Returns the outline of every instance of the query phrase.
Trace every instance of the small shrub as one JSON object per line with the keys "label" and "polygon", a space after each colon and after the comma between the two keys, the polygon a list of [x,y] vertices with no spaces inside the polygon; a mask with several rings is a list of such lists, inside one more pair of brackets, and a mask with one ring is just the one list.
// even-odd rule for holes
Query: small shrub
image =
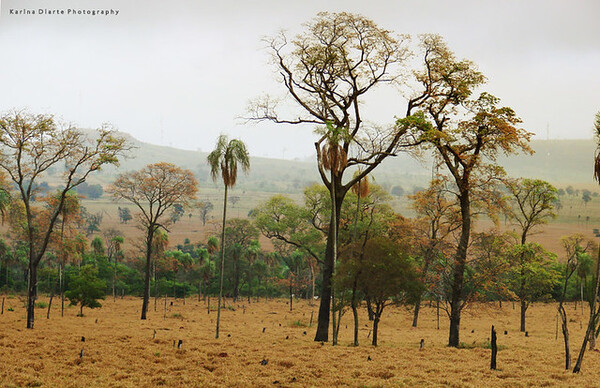
{"label": "small shrub", "polygon": [[13,311],[15,310],[11,307],[10,307],[6,310],[9,311]]}
{"label": "small shrub", "polygon": [[174,318],[178,318],[183,319],[183,318],[182,314],[178,313],[173,313],[171,317]]}

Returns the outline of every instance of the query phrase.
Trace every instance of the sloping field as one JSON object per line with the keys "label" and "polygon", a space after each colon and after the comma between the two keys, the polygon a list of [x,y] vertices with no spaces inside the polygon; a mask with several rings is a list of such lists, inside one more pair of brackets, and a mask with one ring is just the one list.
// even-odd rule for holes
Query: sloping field
{"label": "sloping field", "polygon": [[[301,301],[294,304],[294,311],[290,312],[285,300],[234,304],[229,301],[222,315],[221,339],[214,339],[215,310],[209,314],[206,303],[188,299],[185,306],[182,300],[168,301],[165,319],[164,299],[158,301],[156,313],[152,301],[148,321],[139,320],[140,299],[105,300],[102,309],[84,309],[85,317],[76,317],[77,307],[69,307],[61,318],[58,303],[53,306],[50,319],[46,319],[46,309],[37,309],[35,330],[25,330],[25,310],[21,299],[7,297],[0,321],[0,385],[4,387],[22,386],[70,387],[240,386],[244,387],[303,386],[354,386],[358,387],[421,386],[525,387],[530,386],[599,386],[597,372],[600,368],[600,352],[588,352],[579,376],[563,370],[564,350],[560,333],[556,340],[556,304],[537,304],[528,311],[528,338],[518,331],[518,311],[509,303],[471,306],[464,314],[461,326],[461,339],[467,349],[446,348],[448,320],[442,311],[440,331],[436,329],[436,309],[424,307],[419,329],[410,328],[411,313],[403,308],[390,308],[384,314],[380,330],[380,347],[369,345],[370,325],[361,311],[360,348],[351,347],[351,313],[343,317],[340,346],[312,342],[315,327],[308,327],[313,310],[316,321],[317,307]],[[567,309],[574,357],[578,351],[585,326],[580,310],[569,304]],[[498,371],[489,371],[490,350],[486,346],[492,323],[498,329]],[[421,337],[425,340],[425,349],[418,349]],[[183,340],[181,350],[173,345]]]}

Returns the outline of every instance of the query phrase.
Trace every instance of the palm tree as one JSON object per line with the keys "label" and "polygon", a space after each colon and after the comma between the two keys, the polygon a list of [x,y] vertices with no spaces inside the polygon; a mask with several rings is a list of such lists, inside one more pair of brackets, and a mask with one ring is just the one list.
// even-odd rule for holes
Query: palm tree
{"label": "palm tree", "polygon": [[225,187],[224,192],[224,198],[223,217],[221,237],[221,260],[220,287],[218,302],[216,329],[216,334],[215,338],[219,339],[220,312],[223,287],[224,261],[224,247],[227,201],[228,188],[232,187],[236,184],[237,177],[238,163],[247,174],[250,168],[250,164],[249,155],[245,145],[241,140],[236,139],[228,140],[227,135],[220,135],[215,148],[207,157],[208,164],[210,165],[212,178],[215,183],[219,176],[221,176]]}

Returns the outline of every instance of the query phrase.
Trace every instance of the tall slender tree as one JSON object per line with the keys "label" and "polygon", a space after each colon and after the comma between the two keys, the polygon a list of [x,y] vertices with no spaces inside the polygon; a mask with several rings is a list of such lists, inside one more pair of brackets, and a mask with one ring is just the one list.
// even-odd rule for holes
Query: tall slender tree
{"label": "tall slender tree", "polygon": [[557,189],[549,183],[538,179],[515,179],[504,182],[509,192],[509,200],[512,206],[508,207],[507,211],[509,218],[515,222],[520,229],[519,243],[522,247],[515,249],[519,254],[517,266],[519,274],[520,284],[516,294],[519,298],[521,311],[520,332],[526,332],[525,314],[530,302],[528,298],[532,293],[526,279],[532,279],[528,272],[528,268],[532,263],[530,259],[536,257],[527,254],[534,252],[530,249],[534,246],[526,246],[528,236],[536,231],[538,226],[545,224],[551,219],[556,217],[554,205],[558,199]]}
{"label": "tall slender tree", "polygon": [[215,183],[220,175],[224,185],[223,217],[222,221],[221,244],[220,242],[221,254],[219,292],[215,338],[219,338],[220,318],[221,302],[223,289],[225,237],[227,202],[228,189],[236,185],[237,177],[238,165],[240,165],[243,171],[247,173],[250,168],[250,157],[245,145],[240,139],[231,139],[230,141],[226,135],[220,135],[215,148],[208,156],[207,161],[211,169],[211,176]]}
{"label": "tall slender tree", "polygon": [[197,191],[197,182],[192,172],[169,163],[162,162],[148,165],[140,170],[120,175],[107,190],[115,200],[121,199],[131,202],[139,208],[139,222],[145,233],[144,239],[146,254],[144,291],[141,315],[142,320],[146,320],[150,294],[150,281],[155,235],[160,228],[166,230],[171,220],[166,213],[176,204],[187,204],[194,199]]}
{"label": "tall slender tree", "polygon": [[493,205],[496,201],[492,199],[491,184],[503,176],[503,169],[495,164],[498,154],[511,154],[519,151],[532,152],[528,144],[532,134],[516,126],[521,122],[512,109],[498,106],[499,99],[485,92],[475,99],[471,97],[475,90],[485,83],[485,78],[469,60],[458,60],[438,35],[424,35],[421,40],[424,51],[424,71],[417,73],[417,79],[424,87],[424,92],[411,98],[408,105],[416,113],[398,121],[398,126],[409,129],[422,142],[424,148],[433,150],[440,165],[446,168],[454,183],[454,190],[460,206],[460,234],[453,260],[453,277],[451,286],[449,346],[457,347],[459,343],[459,332],[461,311],[465,305],[463,299],[464,278],[475,202],[480,200],[483,205]]}

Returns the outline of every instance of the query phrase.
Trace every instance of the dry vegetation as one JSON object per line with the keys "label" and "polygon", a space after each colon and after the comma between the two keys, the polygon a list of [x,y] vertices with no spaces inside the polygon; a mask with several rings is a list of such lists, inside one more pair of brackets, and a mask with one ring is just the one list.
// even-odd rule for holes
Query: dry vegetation
{"label": "dry vegetation", "polygon": [[[510,303],[474,306],[463,316],[461,338],[467,348],[459,349],[447,347],[447,319],[442,314],[440,330],[436,330],[435,308],[423,308],[419,329],[410,328],[411,313],[402,308],[390,308],[383,316],[380,337],[380,347],[369,346],[369,327],[362,311],[361,347],[351,347],[351,316],[344,316],[339,347],[313,342],[315,326],[308,327],[312,310],[317,313],[317,307],[308,305],[306,301],[297,302],[292,313],[284,300],[232,305],[230,300],[222,318],[222,339],[214,340],[215,311],[208,314],[205,302],[175,300],[164,318],[164,300],[159,300],[157,312],[150,308],[148,321],[138,320],[141,299],[105,300],[102,309],[84,310],[85,317],[76,317],[77,308],[71,306],[61,318],[59,306],[53,307],[49,321],[45,317],[45,309],[38,309],[35,330],[26,330],[24,302],[16,297],[7,297],[4,314],[0,316],[0,379],[2,386],[124,387],[179,386],[362,386],[366,387],[385,386],[596,386],[600,358],[599,352],[588,353],[579,376],[563,370],[562,337],[556,338],[556,305],[535,304],[528,312],[529,338],[518,332],[518,309],[514,310]],[[571,305],[568,310],[574,352],[579,345],[586,319]],[[489,371],[490,350],[486,346],[492,324],[496,325],[499,335],[498,371]],[[181,350],[173,346],[180,338],[184,342]],[[425,349],[419,350],[420,338],[425,339]],[[84,347],[84,357],[79,356]]]}

